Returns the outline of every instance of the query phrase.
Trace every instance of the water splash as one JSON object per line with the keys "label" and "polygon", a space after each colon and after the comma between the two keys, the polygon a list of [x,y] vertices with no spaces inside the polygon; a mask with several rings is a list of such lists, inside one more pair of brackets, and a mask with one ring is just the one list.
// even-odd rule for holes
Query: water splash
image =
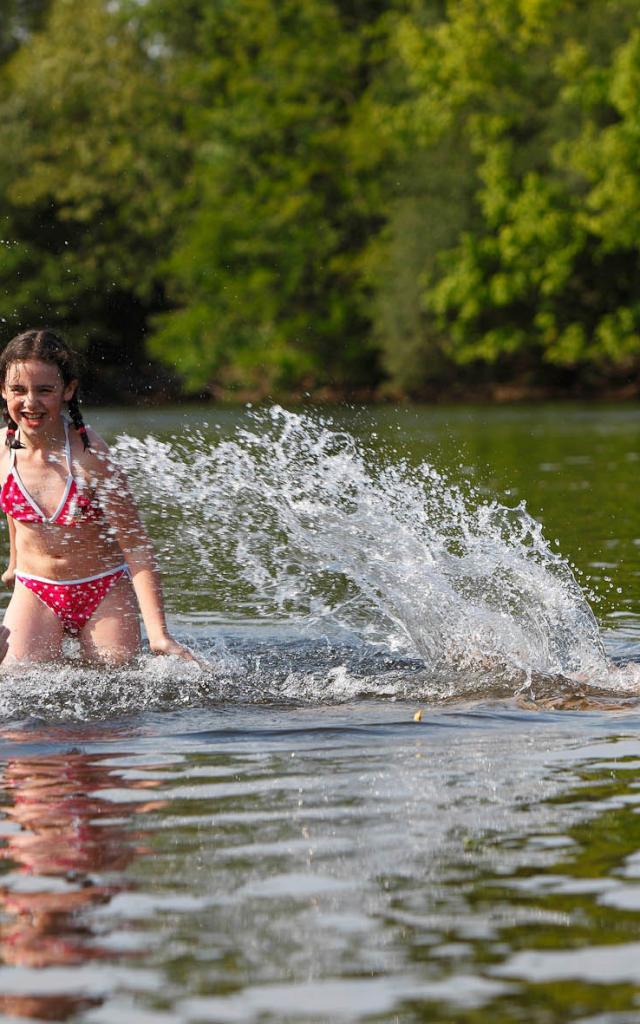
{"label": "water splash", "polygon": [[87,669],[73,653],[61,666],[38,666],[2,677],[0,719],[85,720],[222,703],[348,702],[359,699],[509,698],[518,692],[541,701],[603,693],[638,694],[640,666],[614,667],[606,659],[593,613],[567,562],[547,543],[541,527],[520,503],[514,509],[486,499],[466,482],[453,483],[426,461],[416,466],[393,450],[382,455],[319,415],[298,415],[277,407],[251,415],[232,438],[215,441],[201,432],[166,441],[120,436],[114,450],[126,470],[159,551],[170,609],[180,638],[195,647],[205,666],[145,655],[127,669]]}
{"label": "water splash", "polygon": [[220,614],[224,620],[301,623],[312,634],[342,630],[371,644],[423,660],[434,684],[446,678],[450,689],[474,672],[507,673],[516,678],[581,672],[599,680],[609,670],[594,615],[567,562],[553,551],[523,504],[510,508],[482,498],[468,483],[454,484],[426,462],[416,466],[394,453],[384,458],[323,417],[294,414],[276,406],[265,412],[251,413],[233,438],[214,444],[201,433],[170,442],[121,436],[115,446],[156,537],[168,521],[171,537],[159,546],[168,572],[192,600],[195,618]]}

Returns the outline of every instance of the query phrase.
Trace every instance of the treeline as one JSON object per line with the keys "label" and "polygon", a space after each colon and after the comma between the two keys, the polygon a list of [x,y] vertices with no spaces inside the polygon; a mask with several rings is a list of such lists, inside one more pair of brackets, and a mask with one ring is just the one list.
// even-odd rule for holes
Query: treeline
{"label": "treeline", "polygon": [[434,397],[640,390],[640,6],[634,0],[216,0],[0,0],[0,298],[3,340],[34,322],[57,325],[87,351],[89,367],[108,398],[130,389],[222,396],[276,394]]}

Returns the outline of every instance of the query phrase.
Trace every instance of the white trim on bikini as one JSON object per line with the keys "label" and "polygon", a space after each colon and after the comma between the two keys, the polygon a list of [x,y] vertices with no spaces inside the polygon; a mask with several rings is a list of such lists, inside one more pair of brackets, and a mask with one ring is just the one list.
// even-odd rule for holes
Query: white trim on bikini
{"label": "white trim on bikini", "polygon": [[61,500],[54,514],[50,517],[46,516],[33,497],[29,493],[20,476],[16,462],[16,449],[11,448],[10,459],[10,472],[12,472],[17,485],[20,491],[33,510],[41,517],[44,523],[53,524],[61,513],[67,501],[71,487],[75,479],[72,472],[70,442],[67,420],[62,416],[65,433],[65,456],[68,472],[65,489]]}
{"label": "white trim on bikini", "polygon": [[15,578],[19,580],[25,579],[52,585],[59,585],[82,584],[96,581],[118,573],[123,572],[128,576],[130,575],[129,568],[126,562],[118,566],[93,576],[77,579],[54,579],[46,578],[18,571],[15,572]]}
{"label": "white trim on bikini", "polygon": [[62,499],[54,514],[50,517],[46,516],[37,503],[29,493],[20,476],[16,465],[12,466],[14,479],[20,491],[25,499],[31,507],[33,511],[39,515],[44,523],[49,524],[54,524],[56,520],[61,513],[67,500],[73,481],[73,477],[68,477]]}

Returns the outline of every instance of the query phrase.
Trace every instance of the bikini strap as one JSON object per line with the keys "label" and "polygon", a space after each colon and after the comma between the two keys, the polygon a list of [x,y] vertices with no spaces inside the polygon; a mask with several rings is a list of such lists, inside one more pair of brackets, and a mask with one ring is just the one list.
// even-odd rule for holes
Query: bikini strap
{"label": "bikini strap", "polygon": [[[10,453],[10,460],[9,464],[10,470],[14,468],[15,464],[16,454],[16,449],[12,447],[9,449]],[[16,439],[18,439],[18,434],[16,434]]]}

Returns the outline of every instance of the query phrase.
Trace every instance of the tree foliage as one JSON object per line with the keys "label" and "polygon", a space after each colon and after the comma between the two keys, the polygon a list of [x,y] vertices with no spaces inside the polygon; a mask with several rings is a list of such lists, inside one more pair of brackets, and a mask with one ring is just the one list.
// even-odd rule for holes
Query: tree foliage
{"label": "tree foliage", "polygon": [[[437,240],[418,271],[423,340],[458,364],[484,364],[537,371],[546,364],[578,370],[629,371],[637,367],[640,350],[640,313],[638,245],[640,110],[638,106],[640,11],[631,0],[603,4],[574,0],[459,0],[448,4],[447,17],[425,32],[410,16],[403,20],[396,37],[413,90],[409,105],[426,175],[445,166],[446,155],[455,146],[454,175],[462,168],[464,199],[453,186],[447,196],[430,182],[418,217]],[[445,223],[453,225],[447,245],[440,244]]]}
{"label": "tree foliage", "polygon": [[0,0],[0,63],[4,62],[29,38],[32,33],[42,27],[49,7],[49,0]]}
{"label": "tree foliage", "polygon": [[81,342],[87,338],[99,344],[101,355],[114,365],[128,364],[141,348],[148,313],[163,305],[163,279],[159,267],[170,247],[181,200],[182,168],[188,161],[186,138],[180,129],[181,108],[171,89],[170,73],[161,59],[151,57],[125,19],[101,0],[53,0],[45,29],[32,35],[4,67],[0,97],[0,188],[4,252],[0,270],[0,292],[5,298],[4,317],[14,329],[34,321],[60,324]]}
{"label": "tree foliage", "polygon": [[[189,386],[198,388],[210,384],[294,389],[308,383],[376,382],[377,370],[368,340],[367,289],[359,264],[363,250],[380,223],[379,153],[369,151],[367,98],[370,79],[379,60],[380,29],[375,18],[375,4],[337,3],[332,0],[236,0],[232,3],[204,3],[194,19],[198,27],[194,44],[182,39],[182,25],[178,25],[178,45],[188,69],[195,48],[198,57],[197,98],[188,127],[197,147],[192,185],[193,205],[168,266],[177,310],[157,320],[158,332],[151,343],[154,354],[177,359]],[[170,18],[166,45],[173,46],[177,29]]]}
{"label": "tree foliage", "polygon": [[568,382],[596,386],[633,377],[640,364],[640,105],[640,8],[632,0],[354,0],[0,0],[0,223],[0,292],[7,331],[43,319],[63,326],[111,366],[141,368],[150,355],[178,373],[187,391],[327,390],[422,395],[485,381]]}

